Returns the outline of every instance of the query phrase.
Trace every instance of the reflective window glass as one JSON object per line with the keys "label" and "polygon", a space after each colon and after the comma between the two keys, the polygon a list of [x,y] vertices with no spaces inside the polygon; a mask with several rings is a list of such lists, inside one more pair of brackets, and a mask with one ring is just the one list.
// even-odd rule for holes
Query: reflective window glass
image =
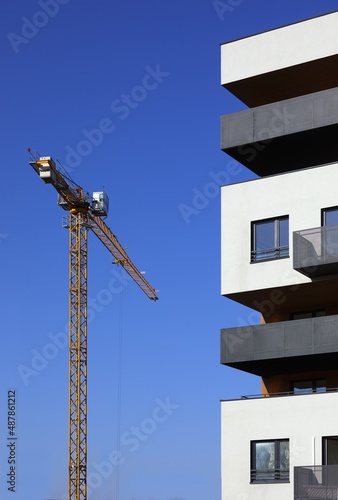
{"label": "reflective window glass", "polygon": [[270,219],[252,222],[252,237],[251,262],[257,262],[282,258],[289,256],[289,220],[286,216],[278,218]]}
{"label": "reflective window glass", "polygon": [[273,440],[255,441],[251,442],[251,482],[253,483],[289,481],[289,439],[279,439],[277,440]]}

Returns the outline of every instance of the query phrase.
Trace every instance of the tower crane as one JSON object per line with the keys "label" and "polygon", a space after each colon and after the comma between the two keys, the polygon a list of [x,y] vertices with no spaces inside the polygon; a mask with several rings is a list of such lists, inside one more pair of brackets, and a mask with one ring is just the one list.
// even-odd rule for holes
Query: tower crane
{"label": "tower crane", "polygon": [[132,262],[114,234],[102,219],[108,215],[108,198],[105,192],[94,192],[92,198],[56,165],[52,157],[35,155],[28,147],[29,157],[29,163],[44,182],[53,186],[58,194],[58,204],[65,210],[70,212],[67,226],[69,230],[69,372],[68,441],[68,500],[87,500],[87,494],[87,246],[89,229],[93,232],[114,257],[114,263],[120,264],[143,291],[152,300],[157,301],[156,290],[152,288],[143,275]]}

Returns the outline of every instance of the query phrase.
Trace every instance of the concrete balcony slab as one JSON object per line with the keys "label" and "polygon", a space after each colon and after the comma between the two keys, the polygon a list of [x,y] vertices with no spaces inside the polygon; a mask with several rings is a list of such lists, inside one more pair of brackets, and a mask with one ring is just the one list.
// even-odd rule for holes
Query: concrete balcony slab
{"label": "concrete balcony slab", "polygon": [[338,29],[338,11],[327,14],[230,42],[221,45],[221,85],[250,107],[261,105],[327,89],[338,86],[338,40],[336,36]]}

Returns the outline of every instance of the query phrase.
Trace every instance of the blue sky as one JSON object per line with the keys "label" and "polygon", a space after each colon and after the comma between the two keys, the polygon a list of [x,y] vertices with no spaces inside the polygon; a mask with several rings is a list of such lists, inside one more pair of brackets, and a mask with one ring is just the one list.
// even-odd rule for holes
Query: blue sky
{"label": "blue sky", "polygon": [[[337,5],[331,0],[220,0],[216,1],[106,0],[4,0],[0,19],[2,79],[1,110],[2,122],[2,207],[0,223],[1,307],[0,376],[0,499],[60,500],[67,491],[67,433],[68,364],[66,330],[68,315],[68,233],[62,226],[63,211],[56,205],[56,194],[51,186],[44,185],[28,164],[27,146],[62,163],[76,182],[89,191],[106,190],[110,198],[110,212],[106,222],[153,287],[160,290],[158,302],[150,301],[123,271],[111,264],[111,256],[93,234],[89,234],[88,443],[88,483],[90,500],[220,500],[220,401],[260,392],[259,379],[219,365],[219,329],[259,321],[257,314],[220,296],[220,185],[252,178],[252,174],[219,150],[219,115],[245,107],[220,86],[220,43],[332,11]],[[9,455],[7,395],[14,389],[16,393],[15,494],[8,491]]]}

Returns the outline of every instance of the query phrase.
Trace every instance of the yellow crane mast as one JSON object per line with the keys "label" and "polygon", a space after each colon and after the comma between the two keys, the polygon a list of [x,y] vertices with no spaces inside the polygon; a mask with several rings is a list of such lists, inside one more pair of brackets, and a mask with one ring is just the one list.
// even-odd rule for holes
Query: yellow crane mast
{"label": "yellow crane mast", "polygon": [[66,174],[62,173],[50,156],[38,157],[28,148],[30,159],[29,163],[44,182],[53,186],[58,193],[58,204],[65,210],[69,211],[69,266],[69,397],[68,430],[69,447],[68,456],[68,500],[87,500],[87,494],[87,258],[88,228],[93,232],[115,258],[114,263],[120,264],[151,300],[157,300],[156,290],[152,288],[143,275],[134,265],[117,239],[101,217],[107,217],[108,209],[108,198],[105,192],[94,192],[92,198],[87,195],[81,187],[75,184]]}

